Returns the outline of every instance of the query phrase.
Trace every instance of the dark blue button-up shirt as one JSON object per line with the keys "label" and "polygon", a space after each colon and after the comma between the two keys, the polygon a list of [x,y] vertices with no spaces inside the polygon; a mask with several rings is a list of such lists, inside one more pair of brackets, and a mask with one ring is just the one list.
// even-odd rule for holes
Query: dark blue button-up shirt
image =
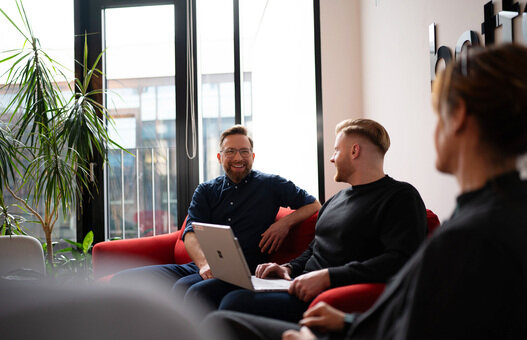
{"label": "dark blue button-up shirt", "polygon": [[267,262],[267,256],[261,252],[258,245],[261,239],[261,235],[275,220],[276,215],[280,207],[288,207],[295,209],[314,202],[315,198],[302,189],[298,188],[294,183],[276,175],[272,175],[253,170],[238,184],[233,183],[227,176],[221,176],[199,185],[195,191],[188,212],[187,225],[184,231],[183,238],[187,232],[192,231],[192,222],[199,222],[229,225],[238,239],[252,273],[259,263]]}

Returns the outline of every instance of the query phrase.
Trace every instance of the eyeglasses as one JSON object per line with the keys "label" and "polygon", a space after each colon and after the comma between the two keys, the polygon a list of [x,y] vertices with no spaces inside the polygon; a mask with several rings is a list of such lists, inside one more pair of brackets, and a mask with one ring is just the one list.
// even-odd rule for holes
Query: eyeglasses
{"label": "eyeglasses", "polygon": [[236,148],[230,148],[220,151],[224,156],[228,158],[232,158],[239,152],[241,157],[245,158],[249,158],[252,152],[252,150],[248,148],[234,149]]}

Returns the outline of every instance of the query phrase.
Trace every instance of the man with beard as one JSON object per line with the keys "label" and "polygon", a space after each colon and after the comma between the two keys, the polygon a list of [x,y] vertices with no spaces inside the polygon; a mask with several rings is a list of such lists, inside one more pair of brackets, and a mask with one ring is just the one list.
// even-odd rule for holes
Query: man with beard
{"label": "man with beard", "polygon": [[[320,209],[320,203],[304,190],[297,187],[294,183],[276,175],[266,174],[252,169],[254,158],[252,138],[248,136],[246,128],[237,124],[223,132],[220,138],[220,151],[216,156],[226,174],[201,184],[195,190],[188,212],[187,223],[182,237],[187,251],[193,261],[183,265],[170,264],[149,266],[122,271],[114,276],[113,282],[133,281],[135,283],[156,277],[164,285],[181,292],[195,283],[214,278],[193,231],[192,222],[200,222],[229,225],[238,239],[250,269],[254,272],[257,264],[267,262],[267,255],[274,252],[279,248],[292,226],[308,218]],[[297,210],[275,222],[275,218],[280,207],[289,207]],[[218,280],[217,291],[224,282]]]}
{"label": "man with beard", "polygon": [[412,185],[395,180],[384,173],[384,156],[390,145],[389,135],[382,125],[370,119],[349,119],[338,124],[336,130],[335,151],[330,160],[336,167],[335,181],[347,183],[352,186],[342,190],[327,201],[320,210],[315,230],[315,238],[308,249],[300,256],[286,264],[266,263],[259,264],[254,275],[262,278],[277,277],[289,280],[293,279],[288,292],[256,292],[238,288],[219,290],[220,284],[210,280],[198,283],[189,288],[185,297],[185,302],[207,300],[220,309],[237,311],[295,322],[301,319],[303,313],[318,294],[327,289],[352,284],[371,282],[385,282],[403,266],[424,239],[427,231],[426,210],[420,195]]}

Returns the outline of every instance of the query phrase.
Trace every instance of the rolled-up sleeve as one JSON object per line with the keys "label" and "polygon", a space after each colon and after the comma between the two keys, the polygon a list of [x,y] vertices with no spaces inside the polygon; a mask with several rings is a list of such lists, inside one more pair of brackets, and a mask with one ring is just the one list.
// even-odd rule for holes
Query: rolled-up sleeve
{"label": "rolled-up sleeve", "polygon": [[183,232],[182,239],[184,240],[185,235],[189,232],[193,232],[192,223],[197,221],[200,222],[206,221],[210,221],[210,213],[211,211],[206,192],[207,188],[202,184],[196,188],[194,192],[191,203],[188,210],[188,214],[186,226]]}

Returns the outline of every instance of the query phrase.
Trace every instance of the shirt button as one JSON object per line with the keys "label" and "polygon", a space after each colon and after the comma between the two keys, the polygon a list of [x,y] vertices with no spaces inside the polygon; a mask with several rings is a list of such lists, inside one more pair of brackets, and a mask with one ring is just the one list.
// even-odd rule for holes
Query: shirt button
{"label": "shirt button", "polygon": [[231,218],[228,218],[227,221],[230,222],[231,222]]}
{"label": "shirt button", "polygon": [[245,180],[245,183],[247,183],[247,180]]}
{"label": "shirt button", "polygon": [[234,202],[230,202],[231,207],[233,204],[234,206]]}
{"label": "shirt button", "polygon": [[235,189],[239,188],[237,187],[239,186],[235,186]]}

